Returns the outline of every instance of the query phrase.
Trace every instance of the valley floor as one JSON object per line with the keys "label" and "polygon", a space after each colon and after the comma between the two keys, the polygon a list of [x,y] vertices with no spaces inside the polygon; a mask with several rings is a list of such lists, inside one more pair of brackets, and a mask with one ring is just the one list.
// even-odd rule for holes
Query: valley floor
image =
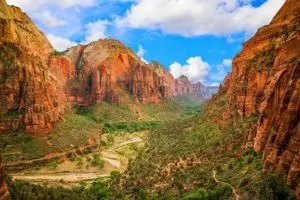
{"label": "valley floor", "polygon": [[208,112],[200,112],[199,107],[185,105],[185,107],[181,108],[171,103],[162,108],[146,107],[140,109],[149,116],[150,121],[143,121],[132,118],[131,113],[121,108],[110,105],[108,110],[103,113],[103,108],[81,109],[66,115],[66,121],[59,124],[52,136],[38,139],[16,133],[2,137],[2,141],[10,141],[15,144],[16,148],[12,148],[9,144],[3,142],[6,168],[13,180],[6,180],[11,186],[10,191],[13,199],[35,199],[38,194],[40,199],[65,199],[69,200],[80,199],[144,199],[154,200],[163,199],[183,199],[187,200],[198,199],[208,200],[223,199],[232,199],[241,200],[245,199],[272,200],[277,198],[282,199],[293,199],[293,195],[286,186],[282,176],[272,176],[262,172],[262,155],[254,151],[250,146],[245,135],[253,120],[249,118],[242,121],[234,127],[221,128],[209,118],[210,114],[219,113],[227,98],[223,98],[218,107],[210,107]]}

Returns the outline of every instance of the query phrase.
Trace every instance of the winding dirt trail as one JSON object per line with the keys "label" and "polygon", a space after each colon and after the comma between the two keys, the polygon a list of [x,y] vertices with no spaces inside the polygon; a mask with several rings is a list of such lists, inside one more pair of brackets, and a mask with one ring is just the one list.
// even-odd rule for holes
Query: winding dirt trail
{"label": "winding dirt trail", "polygon": [[[40,182],[43,181],[58,181],[62,180],[66,182],[77,182],[91,180],[99,178],[106,177],[110,176],[110,174],[106,172],[107,173],[89,172],[70,172],[66,173],[54,173],[32,174],[26,174],[22,173],[10,174],[14,179],[34,181]],[[121,170],[126,168],[127,162],[121,162],[125,159],[114,150],[116,150],[130,144],[142,142],[142,139],[138,138],[131,138],[131,139],[123,141],[114,145],[110,149],[103,151],[99,151],[103,157],[103,161],[104,160],[117,169]],[[41,161],[57,157],[58,156],[64,156],[67,152],[59,153],[49,157],[39,159],[23,161],[19,161],[12,163],[7,163],[6,166],[13,166],[18,164],[31,163],[38,161]]]}
{"label": "winding dirt trail", "polygon": [[218,180],[216,175],[216,171],[214,169],[213,173],[213,177],[216,182],[219,183],[226,185],[228,185],[232,190],[235,197],[235,200],[239,200],[241,199],[237,191],[238,190],[233,187],[235,186],[233,186],[229,183]]}
{"label": "winding dirt trail", "polygon": [[90,145],[83,147],[69,150],[62,152],[52,154],[41,158],[29,160],[21,160],[17,161],[9,162],[3,164],[4,167],[10,167],[19,165],[24,164],[31,164],[37,162],[45,161],[53,159],[62,157],[66,155],[68,153],[74,153],[77,151],[75,150],[81,149],[94,148],[98,148],[94,145]]}

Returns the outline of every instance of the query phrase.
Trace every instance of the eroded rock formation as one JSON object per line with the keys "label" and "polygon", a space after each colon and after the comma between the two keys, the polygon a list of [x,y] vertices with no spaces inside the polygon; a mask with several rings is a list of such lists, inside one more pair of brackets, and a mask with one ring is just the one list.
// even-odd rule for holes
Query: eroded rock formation
{"label": "eroded rock formation", "polygon": [[49,69],[48,64],[52,56],[54,51],[45,36],[38,30],[29,17],[18,8],[13,6],[8,6],[4,0],[0,0],[0,5],[0,112],[1,116],[0,127],[0,131],[8,131],[24,125],[25,132],[42,135],[47,134],[57,120],[58,121],[63,111],[63,96],[60,89],[62,89],[58,83],[57,79]]}
{"label": "eroded rock formation", "polygon": [[229,121],[234,118],[242,119],[251,116],[258,116],[258,121],[255,127],[255,135],[249,138],[255,149],[264,153],[263,159],[264,169],[273,172],[285,172],[287,176],[287,181],[291,188],[300,193],[300,126],[299,122],[300,116],[300,12],[300,1],[296,0],[287,0],[284,5],[269,25],[261,28],[256,35],[244,44],[243,49],[234,59],[232,73],[225,79],[224,83],[220,88],[220,93],[214,97],[213,102],[223,97],[226,92],[229,105],[226,113],[222,115],[222,120],[226,119]]}

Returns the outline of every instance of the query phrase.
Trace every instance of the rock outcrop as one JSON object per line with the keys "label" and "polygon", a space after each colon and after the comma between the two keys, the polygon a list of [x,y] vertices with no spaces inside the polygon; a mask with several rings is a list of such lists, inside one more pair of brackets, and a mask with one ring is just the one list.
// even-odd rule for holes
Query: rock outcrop
{"label": "rock outcrop", "polygon": [[258,119],[257,123],[254,128],[256,133],[249,138],[253,145],[256,151],[262,151],[264,154],[263,159],[264,169],[273,172],[285,172],[287,176],[287,181],[291,188],[295,190],[300,194],[300,125],[299,121],[300,117],[300,1],[296,0],[287,0],[284,5],[269,25],[260,28],[256,35],[244,44],[243,49],[234,59],[232,72],[225,80],[223,85],[221,85],[219,94],[214,97],[213,101],[223,98],[222,94],[226,93],[229,105],[225,115],[232,117],[223,117],[223,120],[235,119],[237,120],[256,115]]}
{"label": "rock outcrop", "polygon": [[169,72],[163,69],[163,67],[157,63],[151,63],[148,65],[142,62],[131,49],[128,48],[118,41],[109,39],[97,41],[85,46],[82,45],[69,49],[65,54],[71,61],[74,70],[72,75],[73,79],[67,81],[67,88],[72,99],[78,100],[85,104],[98,103],[104,100],[113,103],[122,104],[130,98],[133,98],[135,101],[145,103],[158,103],[174,95],[174,79]]}
{"label": "rock outcrop", "polygon": [[0,155],[0,200],[9,200],[10,198],[10,197],[7,187],[6,183],[4,179],[4,169],[2,165],[2,159]]}
{"label": "rock outcrop", "polygon": [[206,86],[201,83],[202,82],[198,82],[192,85],[193,87],[194,94],[193,95],[201,99],[208,99],[212,97],[212,95],[216,94],[218,92],[218,88],[220,87],[216,86]]}
{"label": "rock outcrop", "polygon": [[175,94],[178,95],[191,95],[195,94],[195,91],[193,85],[186,76],[183,75],[181,76],[177,79],[176,80],[176,87],[175,87],[176,89]]}
{"label": "rock outcrop", "polygon": [[49,69],[48,64],[54,52],[50,44],[44,35],[36,27],[29,17],[18,8],[13,6],[8,6],[4,0],[0,0],[0,5],[0,114],[2,115],[0,121],[0,131],[7,131],[18,128],[20,126],[24,126],[25,131],[29,133],[41,135],[47,134],[55,122],[59,120],[63,110],[63,96],[61,92],[61,88],[56,78]]}

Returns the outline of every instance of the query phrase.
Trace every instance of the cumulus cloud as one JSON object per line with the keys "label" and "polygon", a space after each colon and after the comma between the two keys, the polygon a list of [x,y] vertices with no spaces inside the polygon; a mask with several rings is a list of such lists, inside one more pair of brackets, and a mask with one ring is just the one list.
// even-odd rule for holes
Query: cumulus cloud
{"label": "cumulus cloud", "polygon": [[109,25],[109,21],[105,20],[97,20],[99,21],[89,23],[86,25],[87,33],[85,38],[86,42],[90,42],[95,41],[101,39],[107,38],[106,34],[107,32],[107,26]]}
{"label": "cumulus cloud", "polygon": [[40,14],[41,19],[42,18],[41,20],[44,25],[52,27],[64,26],[66,23],[66,21],[56,18],[50,11],[46,11]]}
{"label": "cumulus cloud", "polygon": [[178,78],[182,75],[186,75],[184,76],[188,77],[191,82],[196,82],[200,81],[201,82],[205,82],[209,72],[210,66],[207,62],[203,61],[201,57],[199,56],[195,57],[191,57],[185,62],[188,62],[184,65],[181,64],[177,62],[175,62],[169,66],[171,74],[176,78]]}
{"label": "cumulus cloud", "polygon": [[228,35],[240,32],[244,32],[251,34],[257,30],[260,27],[268,23],[283,4],[285,0],[268,0],[258,7],[255,7],[250,4],[252,0],[178,0],[174,1],[168,0],[139,0],[129,9],[124,17],[116,19],[117,25],[123,27],[139,28],[159,30],[165,33],[174,34],[178,34],[186,37],[204,35],[210,34],[215,35]]}
{"label": "cumulus cloud", "polygon": [[54,34],[48,34],[47,37],[54,48],[55,49],[59,51],[63,51],[70,47],[77,45],[78,44],[66,38],[61,37],[53,35]]}

